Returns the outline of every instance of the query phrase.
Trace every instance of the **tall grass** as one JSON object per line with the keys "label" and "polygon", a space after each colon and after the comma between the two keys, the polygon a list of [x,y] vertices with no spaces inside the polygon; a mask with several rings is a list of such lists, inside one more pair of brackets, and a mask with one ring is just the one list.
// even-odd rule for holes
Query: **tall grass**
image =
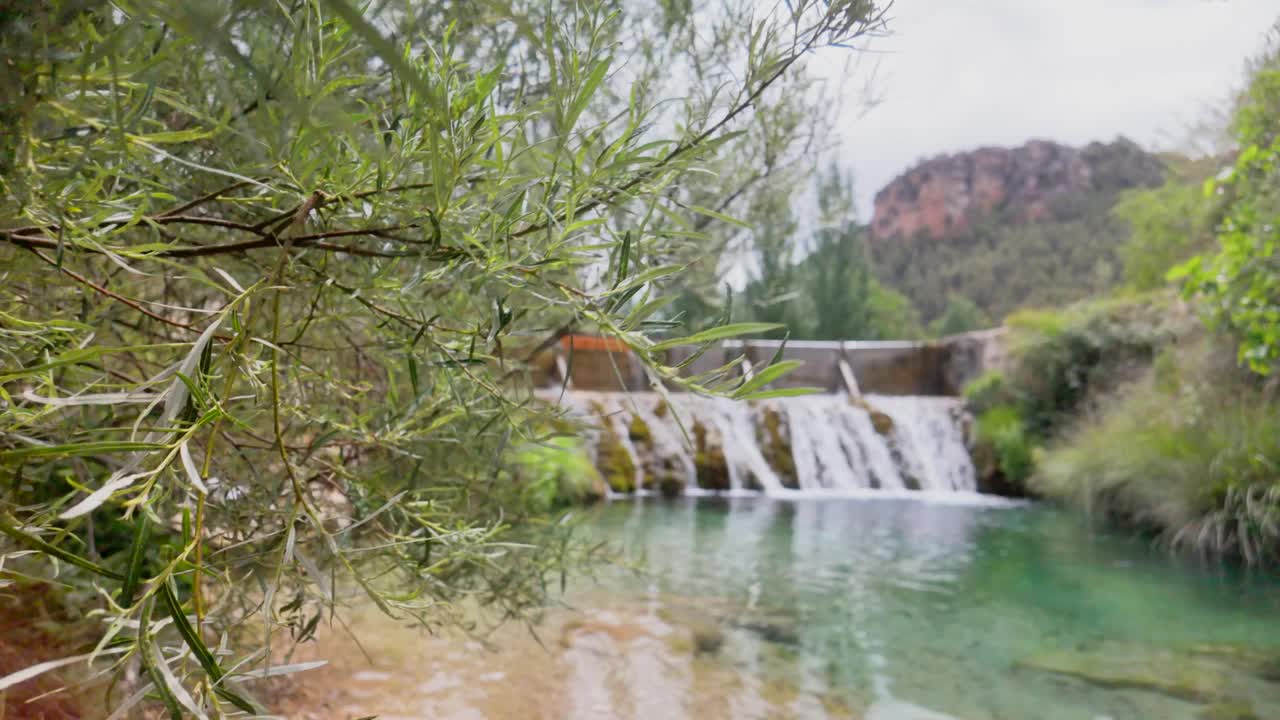
{"label": "tall grass", "polygon": [[1266,388],[1222,358],[1211,339],[1191,349],[1167,350],[1143,378],[1129,385],[1082,420],[1044,455],[1030,484],[1037,492],[1081,507],[1092,514],[1122,519],[1155,532],[1173,546],[1242,559],[1251,564],[1269,564],[1280,560],[1280,413]]}

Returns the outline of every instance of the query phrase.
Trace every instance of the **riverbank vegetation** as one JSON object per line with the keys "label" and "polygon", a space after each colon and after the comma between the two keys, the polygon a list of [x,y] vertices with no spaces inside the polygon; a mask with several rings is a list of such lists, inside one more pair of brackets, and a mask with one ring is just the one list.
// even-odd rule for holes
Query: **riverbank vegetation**
{"label": "riverbank vegetation", "polygon": [[[551,583],[583,557],[547,513],[562,493],[599,493],[598,484],[568,486],[553,466],[574,449],[550,442],[562,420],[530,391],[528,359],[574,328],[610,335],[638,354],[655,380],[713,395],[734,387],[727,370],[687,379],[662,363],[661,341],[693,343],[771,329],[770,325],[729,325],[691,338],[669,311],[667,285],[723,236],[730,218],[776,168],[758,158],[802,162],[814,126],[778,119],[817,104],[803,58],[881,30],[884,9],[872,1],[794,2],[766,16],[744,1],[709,16],[682,2],[650,7],[587,2],[471,4],[377,3],[363,10],[347,0],[218,3],[24,2],[2,14],[0,201],[0,471],[6,478],[0,510],[6,585],[48,579],[100,632],[100,643],[77,661],[122,680],[108,704],[122,714],[137,702],[156,702],[172,717],[261,711],[247,684],[272,670],[266,638],[308,639],[341,601],[342,587],[357,587],[385,612],[431,625],[453,620],[455,603],[478,603],[509,619],[541,606]],[[672,85],[672,67],[686,68],[680,88]]]}
{"label": "riverbank vegetation", "polygon": [[1280,271],[1275,262],[1280,233],[1280,47],[1275,34],[1267,51],[1251,65],[1248,85],[1237,99],[1231,129],[1239,149],[1221,172],[1206,181],[1206,161],[1155,189],[1131,192],[1115,210],[1132,228],[1122,253],[1129,290],[1065,310],[1010,316],[1011,367],[970,385],[969,398],[978,414],[979,457],[994,478],[1153,533],[1170,545],[1272,566],[1280,559],[1280,398],[1275,370],[1280,354]]}

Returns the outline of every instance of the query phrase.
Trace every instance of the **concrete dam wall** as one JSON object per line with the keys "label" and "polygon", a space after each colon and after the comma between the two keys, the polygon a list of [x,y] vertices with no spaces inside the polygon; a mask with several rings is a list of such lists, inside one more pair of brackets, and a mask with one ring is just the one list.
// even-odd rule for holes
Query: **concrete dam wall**
{"label": "concrete dam wall", "polygon": [[[881,395],[958,396],[966,383],[1003,362],[1003,328],[952,336],[934,341],[788,341],[781,358],[800,361],[802,365],[769,387],[815,387],[831,393],[848,391]],[[537,382],[543,386],[559,386],[567,373],[571,389],[602,392],[651,390],[650,381],[636,357],[614,340],[590,336],[568,335],[538,363]],[[750,363],[766,362],[774,356],[782,342],[774,340],[735,340],[718,343],[692,363],[686,370],[689,375],[698,375],[742,357]],[[693,348],[675,348],[667,358],[675,365],[692,353]]]}

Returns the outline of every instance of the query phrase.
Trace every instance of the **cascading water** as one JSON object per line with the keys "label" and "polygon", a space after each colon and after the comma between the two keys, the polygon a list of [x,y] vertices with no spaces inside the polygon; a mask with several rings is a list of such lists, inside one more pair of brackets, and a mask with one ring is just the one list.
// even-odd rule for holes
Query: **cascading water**
{"label": "cascading water", "polygon": [[595,419],[586,440],[605,477],[625,477],[626,485],[613,490],[671,494],[708,492],[821,493],[853,493],[872,490],[892,492],[976,492],[976,475],[966,444],[966,417],[962,400],[947,397],[814,395],[749,403],[681,394],[591,392],[568,390],[562,400],[575,414]]}

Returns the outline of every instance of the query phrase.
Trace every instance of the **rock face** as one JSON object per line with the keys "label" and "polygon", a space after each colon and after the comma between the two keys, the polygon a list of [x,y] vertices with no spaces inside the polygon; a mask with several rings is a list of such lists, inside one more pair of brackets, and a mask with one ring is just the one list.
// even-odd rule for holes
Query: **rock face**
{"label": "rock face", "polygon": [[967,229],[976,218],[1002,211],[1010,222],[1033,222],[1053,216],[1056,201],[1067,195],[1095,191],[1114,192],[1125,188],[1159,184],[1165,170],[1162,162],[1131,141],[1121,138],[1111,143],[1093,143],[1081,149],[1037,139],[1017,148],[984,147],[970,152],[935,157],[902,174],[876,194],[871,229],[875,239],[924,233],[937,239]]}

